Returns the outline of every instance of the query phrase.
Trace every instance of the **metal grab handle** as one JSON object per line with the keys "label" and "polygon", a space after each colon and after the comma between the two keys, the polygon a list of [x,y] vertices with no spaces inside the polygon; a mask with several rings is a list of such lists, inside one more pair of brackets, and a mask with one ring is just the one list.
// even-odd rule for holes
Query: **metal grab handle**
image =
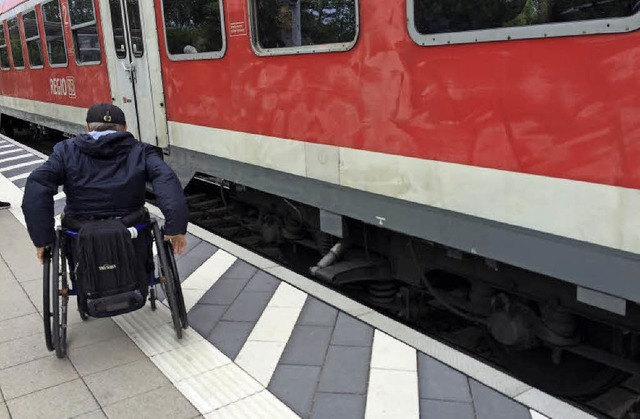
{"label": "metal grab handle", "polygon": [[123,61],[121,61],[121,64],[125,72],[127,73],[129,80],[135,83],[136,81],[136,68],[134,63],[130,63],[129,65]]}

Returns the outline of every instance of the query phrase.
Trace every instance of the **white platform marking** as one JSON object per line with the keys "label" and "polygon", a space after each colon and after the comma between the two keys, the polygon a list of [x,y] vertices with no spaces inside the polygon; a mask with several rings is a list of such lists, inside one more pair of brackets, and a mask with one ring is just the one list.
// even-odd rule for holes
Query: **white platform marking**
{"label": "white platform marking", "polygon": [[11,144],[6,144],[4,145],[0,145],[0,149],[3,149],[11,148],[15,147]]}
{"label": "white platform marking", "polygon": [[253,419],[258,417],[267,418],[287,419],[292,418],[300,418],[296,414],[291,411],[288,407],[281,403],[275,403],[273,399],[278,400],[269,392],[264,390],[235,403],[219,409],[205,415],[205,419],[226,419],[230,418],[245,419]]}
{"label": "white platform marking", "polygon": [[266,387],[269,383],[277,366],[278,362],[293,331],[294,327],[308,295],[300,291],[285,282],[281,282],[261,316],[235,360],[236,363],[248,372]]}
{"label": "white platform marking", "polygon": [[415,349],[383,332],[376,329],[374,339],[371,360],[371,368],[407,371],[417,371],[417,357]]}
{"label": "white platform marking", "polygon": [[20,148],[16,148],[11,150],[0,151],[0,156],[6,155],[13,154],[20,152],[24,152],[24,150]]}
{"label": "white platform marking", "polygon": [[206,414],[223,407],[260,392],[264,389],[261,385],[236,365],[232,363],[215,369],[179,382],[176,386],[182,393],[186,395],[192,403],[201,413]]}
{"label": "white platform marking", "polygon": [[153,356],[152,360],[172,383],[176,383],[211,370],[231,363],[232,361],[216,348],[208,342],[203,340],[166,352]]}
{"label": "white platform marking", "polygon": [[[183,330],[182,341],[176,338],[168,308],[159,303],[155,312],[148,307],[123,315],[112,318],[174,385],[203,415],[235,403],[260,392],[267,392],[263,386],[192,329]],[[263,406],[266,410],[293,414],[282,402],[274,397],[263,396],[267,406]]]}
{"label": "white platform marking", "polygon": [[197,302],[229,268],[238,258],[220,249],[189,276],[182,284],[183,293],[185,298],[185,304],[188,312]]}
{"label": "white platform marking", "polygon": [[534,410],[530,409],[530,412],[532,419],[550,419],[545,416]]}
{"label": "white platform marking", "polygon": [[32,172],[27,172],[9,178],[7,179],[13,182],[17,180],[23,179],[28,177],[31,173]]}
{"label": "white platform marking", "polygon": [[595,419],[596,417],[574,407],[563,401],[549,395],[537,389],[531,389],[514,398],[514,400],[525,405],[531,409],[533,419],[542,419],[546,417],[539,412],[541,411],[554,413],[547,413],[548,417],[567,419]]}
{"label": "white platform marking", "polygon": [[24,158],[28,156],[31,157],[32,155],[28,153],[24,153],[16,156],[6,157],[0,158],[0,163],[17,160]]}
{"label": "white platform marking", "polygon": [[0,173],[1,173],[15,169],[32,165],[36,163],[42,163],[43,161],[39,159],[35,159],[33,160],[29,160],[29,161],[14,165],[2,168],[0,168]]}
{"label": "white platform marking", "polygon": [[417,362],[417,355],[416,350],[379,330],[375,330],[373,342],[369,381],[365,414],[365,419],[390,418],[419,418],[419,400]]}
{"label": "white platform marking", "polygon": [[370,373],[366,404],[365,417],[367,419],[390,418],[388,419],[407,418],[419,418],[419,407],[418,384],[417,373],[406,371],[392,370],[372,369]]}

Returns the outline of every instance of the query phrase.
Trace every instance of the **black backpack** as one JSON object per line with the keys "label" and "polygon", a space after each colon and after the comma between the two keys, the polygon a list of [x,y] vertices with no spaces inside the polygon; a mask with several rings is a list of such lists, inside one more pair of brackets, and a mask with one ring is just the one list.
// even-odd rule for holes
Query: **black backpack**
{"label": "black backpack", "polygon": [[136,253],[131,234],[120,219],[106,219],[84,222],[78,232],[75,249],[77,287],[78,291],[78,297],[86,313],[94,317],[104,317],[119,314],[138,309],[145,304],[145,295],[140,291],[141,278],[145,277],[146,273],[140,269],[140,263],[136,259]]}

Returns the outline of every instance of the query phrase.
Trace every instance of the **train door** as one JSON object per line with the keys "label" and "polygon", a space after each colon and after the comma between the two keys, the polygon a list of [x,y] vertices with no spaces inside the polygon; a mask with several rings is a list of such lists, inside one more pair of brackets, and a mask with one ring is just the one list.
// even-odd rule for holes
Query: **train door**
{"label": "train door", "polygon": [[[153,10],[144,12],[144,7],[153,7],[153,2],[134,0],[101,0],[101,4],[106,6],[107,1],[110,14],[110,25],[104,24],[107,54],[114,103],[122,108],[127,116],[128,128],[137,138],[145,142],[163,147],[166,146],[166,114],[164,110],[161,76],[159,70],[159,60],[157,39]],[[150,69],[157,61],[156,74],[151,73]],[[108,47],[112,40],[112,48]],[[108,32],[113,32],[110,38]]]}

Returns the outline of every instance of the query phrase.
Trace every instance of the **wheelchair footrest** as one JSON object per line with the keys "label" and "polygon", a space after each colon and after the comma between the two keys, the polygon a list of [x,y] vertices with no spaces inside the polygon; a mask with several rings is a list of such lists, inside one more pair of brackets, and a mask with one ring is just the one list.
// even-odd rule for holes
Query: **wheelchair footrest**
{"label": "wheelchair footrest", "polygon": [[88,297],[86,301],[86,312],[89,316],[96,317],[109,317],[137,310],[145,305],[146,299],[138,289],[125,292],[110,296],[97,298],[92,298]]}

